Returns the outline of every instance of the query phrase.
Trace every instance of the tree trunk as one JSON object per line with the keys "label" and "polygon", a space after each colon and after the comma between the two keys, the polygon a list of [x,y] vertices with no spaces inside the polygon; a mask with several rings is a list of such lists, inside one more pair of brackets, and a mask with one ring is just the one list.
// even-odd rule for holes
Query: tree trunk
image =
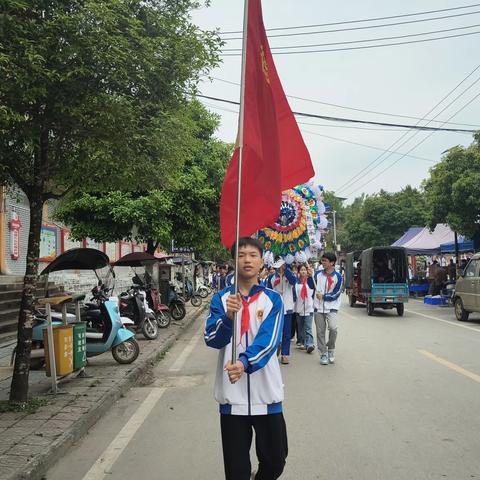
{"label": "tree trunk", "polygon": [[159,242],[155,242],[154,240],[149,240],[151,239],[147,240],[147,246],[146,253],[152,254],[153,256],[159,244]]}
{"label": "tree trunk", "polygon": [[24,282],[18,326],[17,339],[16,355],[10,393],[10,403],[24,403],[28,401],[28,385],[30,362],[30,357],[32,342],[32,330],[34,318],[34,296],[37,284],[38,268],[38,261],[40,250],[40,236],[41,232],[43,199],[41,189],[36,189],[32,192],[24,192],[28,195],[30,203],[30,224],[28,242],[26,271]]}

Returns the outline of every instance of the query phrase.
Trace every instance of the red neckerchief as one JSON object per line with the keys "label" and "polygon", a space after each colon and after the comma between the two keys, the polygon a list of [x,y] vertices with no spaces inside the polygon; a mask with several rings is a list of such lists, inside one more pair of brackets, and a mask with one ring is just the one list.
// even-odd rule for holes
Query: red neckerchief
{"label": "red neckerchief", "polygon": [[280,284],[281,280],[280,276],[279,278],[278,276],[274,281],[273,285],[274,287]]}
{"label": "red neckerchief", "polygon": [[327,294],[328,292],[332,286],[334,282],[332,275],[327,273],[327,283],[328,287],[327,288]]}
{"label": "red neckerchief", "polygon": [[240,338],[249,330],[250,314],[249,309],[249,305],[258,299],[258,297],[264,292],[261,290],[253,295],[247,300],[242,296],[243,309],[242,312],[241,323]]}
{"label": "red neckerchief", "polygon": [[301,280],[302,282],[302,286],[300,295],[302,300],[304,301],[307,297],[308,296],[307,283],[307,279],[305,278]]}

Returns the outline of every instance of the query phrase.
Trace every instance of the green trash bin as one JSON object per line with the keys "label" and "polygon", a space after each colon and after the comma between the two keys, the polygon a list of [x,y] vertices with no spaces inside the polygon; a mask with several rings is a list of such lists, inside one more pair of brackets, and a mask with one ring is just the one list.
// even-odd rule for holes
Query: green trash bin
{"label": "green trash bin", "polygon": [[86,365],[87,358],[86,351],[86,322],[73,323],[73,369],[78,370],[82,368]]}

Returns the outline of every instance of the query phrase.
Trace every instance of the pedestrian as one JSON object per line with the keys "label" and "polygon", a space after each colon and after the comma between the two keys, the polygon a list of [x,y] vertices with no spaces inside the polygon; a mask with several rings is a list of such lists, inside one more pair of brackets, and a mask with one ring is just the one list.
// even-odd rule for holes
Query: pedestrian
{"label": "pedestrian", "polygon": [[[226,480],[275,480],[282,474],[288,452],[286,427],[282,411],[283,383],[276,351],[281,339],[283,323],[283,303],[280,294],[258,283],[258,276],[263,264],[262,256],[263,252],[262,244],[257,239],[242,237],[238,244],[238,295],[233,295],[235,287],[227,287],[213,296],[210,307],[210,313],[206,321],[205,342],[209,346],[220,350],[215,383],[215,398],[219,404],[223,454]],[[253,429],[255,433],[256,452],[259,464],[256,476],[251,476],[250,450]],[[237,360],[232,364],[232,326],[235,313],[237,314]],[[232,256],[236,255],[233,247]]]}
{"label": "pedestrian", "polygon": [[[335,361],[335,351],[338,327],[337,326],[337,315],[341,302],[342,277],[340,273],[335,270],[335,265],[337,258],[335,254],[331,252],[327,252],[322,255],[321,262],[324,270],[316,272],[313,278],[316,289],[314,300],[314,313],[317,335],[317,346],[320,356],[320,363],[323,365],[333,364]],[[326,332],[328,326],[328,341],[326,341]]]}
{"label": "pedestrian", "polygon": [[230,265],[228,265],[225,280],[225,286],[230,286],[234,285],[234,281],[235,273],[234,267]]}
{"label": "pedestrian", "polygon": [[292,316],[294,311],[295,301],[295,294],[294,287],[297,282],[297,278],[292,271],[289,265],[287,265],[283,259],[279,259],[274,265],[276,273],[268,277],[268,282],[267,286],[277,292],[282,296],[284,307],[284,322],[281,346],[280,352],[281,356],[281,363],[285,364],[289,363],[288,358],[290,355],[292,320]]}
{"label": "pedestrian", "polygon": [[449,262],[448,268],[448,272],[449,280],[453,282],[456,281],[457,270],[453,258],[451,258]]}
{"label": "pedestrian", "polygon": [[312,331],[312,326],[314,306],[313,307],[315,288],[308,280],[314,272],[306,265],[300,265],[299,270],[299,277],[295,289],[296,296],[295,309],[297,316],[298,335],[297,340],[297,347],[307,351],[310,355],[314,350],[314,341]]}
{"label": "pedestrian", "polygon": [[440,268],[440,267],[437,260],[433,260],[433,262],[429,265],[428,270],[429,291],[429,295],[434,295],[435,287],[435,276],[438,268]]}

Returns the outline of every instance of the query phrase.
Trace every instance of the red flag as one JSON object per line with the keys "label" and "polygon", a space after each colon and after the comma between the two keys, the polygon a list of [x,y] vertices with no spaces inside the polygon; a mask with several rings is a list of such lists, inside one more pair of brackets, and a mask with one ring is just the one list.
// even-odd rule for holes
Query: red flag
{"label": "red flag", "polygon": [[[281,200],[281,192],[307,181],[314,175],[311,159],[289,105],[275,67],[265,31],[262,15],[261,0],[249,0],[248,13],[243,135],[240,228],[240,236],[248,236],[277,219]],[[229,248],[234,244],[236,227],[239,148],[237,147],[232,157],[223,182],[220,206],[220,216],[222,243]]]}

